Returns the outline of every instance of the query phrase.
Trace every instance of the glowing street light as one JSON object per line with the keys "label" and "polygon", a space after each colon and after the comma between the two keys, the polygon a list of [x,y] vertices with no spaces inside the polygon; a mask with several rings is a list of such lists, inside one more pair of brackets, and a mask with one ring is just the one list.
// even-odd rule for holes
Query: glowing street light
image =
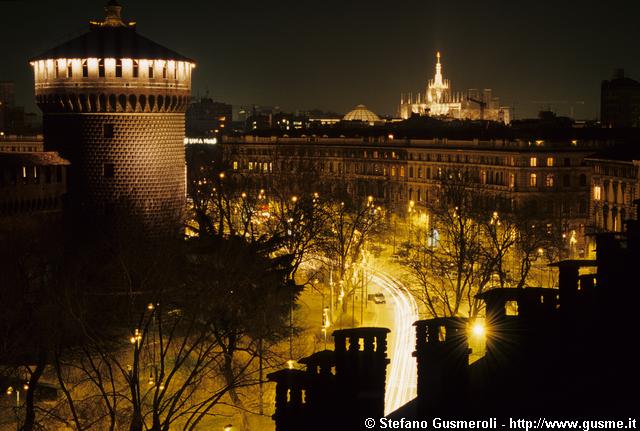
{"label": "glowing street light", "polygon": [[486,328],[485,323],[478,319],[476,319],[471,328],[471,332],[473,336],[480,338],[480,337],[484,337],[486,334]]}

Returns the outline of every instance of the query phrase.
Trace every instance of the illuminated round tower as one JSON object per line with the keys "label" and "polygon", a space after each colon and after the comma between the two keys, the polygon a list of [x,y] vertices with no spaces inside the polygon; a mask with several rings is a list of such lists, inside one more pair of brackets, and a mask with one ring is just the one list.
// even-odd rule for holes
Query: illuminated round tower
{"label": "illuminated round tower", "polygon": [[137,223],[142,222],[153,234],[169,233],[180,219],[185,203],[184,115],[190,99],[192,69],[196,66],[193,61],[138,34],[134,22],[124,22],[121,17],[121,7],[116,0],[110,0],[105,9],[105,20],[90,22],[90,31],[43,53],[30,61],[34,69],[36,101],[43,112],[45,143],[47,149],[56,151],[72,162],[69,184],[70,203],[76,215],[106,217],[106,221],[116,221],[115,214],[124,215]]}

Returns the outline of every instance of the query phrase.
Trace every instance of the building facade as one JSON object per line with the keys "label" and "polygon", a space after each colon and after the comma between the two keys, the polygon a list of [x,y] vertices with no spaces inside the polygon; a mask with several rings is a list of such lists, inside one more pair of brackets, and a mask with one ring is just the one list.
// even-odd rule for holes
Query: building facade
{"label": "building facade", "polygon": [[62,224],[66,199],[69,162],[61,157],[55,152],[44,152],[43,147],[43,136],[0,136],[0,241],[4,241],[8,237],[17,238],[21,241],[38,238],[43,231],[62,231]]}
{"label": "building facade", "polygon": [[43,113],[43,121],[46,148],[57,151],[72,164],[69,191],[74,213],[110,218],[112,214],[122,214],[140,221],[155,233],[168,233],[179,220],[185,204],[185,167],[184,144],[185,112],[190,101],[191,73],[195,65],[193,61],[138,34],[134,23],[121,20],[121,7],[116,0],[111,0],[105,8],[105,20],[92,21],[89,32],[43,53],[30,61],[34,71],[36,100]]}
{"label": "building facade", "polygon": [[423,211],[441,196],[443,184],[453,175],[463,175],[469,179],[474,189],[482,192],[487,210],[505,212],[521,211],[536,219],[554,225],[561,230],[575,258],[586,254],[584,238],[585,227],[589,222],[589,199],[590,169],[584,162],[585,157],[595,151],[586,144],[516,141],[458,141],[443,139],[421,140],[401,140],[388,137],[368,138],[263,138],[246,136],[239,138],[226,137],[222,142],[225,161],[235,173],[253,178],[256,188],[269,190],[285,183],[292,193],[316,191],[330,195],[346,194],[360,200],[366,199],[370,196],[380,205],[398,214],[405,215],[411,205],[416,211]]}
{"label": "building facade", "polygon": [[494,97],[491,89],[485,89],[481,91],[474,89],[470,89],[465,93],[453,93],[451,82],[443,77],[440,51],[436,56],[435,77],[428,81],[425,92],[419,92],[415,98],[412,93],[402,94],[399,107],[399,116],[403,119],[407,119],[413,115],[442,117],[456,119],[481,120],[488,120],[500,122],[507,124],[510,122],[510,111],[508,107],[501,106],[498,98]]}
{"label": "building facade", "polygon": [[640,153],[635,156],[613,158],[602,155],[596,155],[586,159],[586,164],[591,167],[592,172],[591,191],[591,205],[590,209],[591,219],[590,227],[594,233],[601,232],[624,232],[624,222],[629,219],[637,219],[635,201],[640,198]]}

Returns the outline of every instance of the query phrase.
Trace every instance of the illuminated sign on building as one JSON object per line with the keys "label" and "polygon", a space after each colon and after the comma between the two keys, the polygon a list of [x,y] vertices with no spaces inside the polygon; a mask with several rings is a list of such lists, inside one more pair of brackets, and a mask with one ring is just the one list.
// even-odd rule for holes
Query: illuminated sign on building
{"label": "illuminated sign on building", "polygon": [[205,144],[212,145],[217,144],[218,141],[217,138],[193,138],[185,137],[184,140],[184,144],[186,145],[199,144]]}

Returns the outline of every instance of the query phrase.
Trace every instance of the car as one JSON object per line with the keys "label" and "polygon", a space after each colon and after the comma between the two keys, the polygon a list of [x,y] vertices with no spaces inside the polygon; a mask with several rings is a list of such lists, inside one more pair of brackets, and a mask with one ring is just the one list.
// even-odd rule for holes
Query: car
{"label": "car", "polygon": [[379,304],[385,304],[386,302],[386,300],[384,294],[380,293],[378,293],[373,295],[374,297],[374,303]]}

